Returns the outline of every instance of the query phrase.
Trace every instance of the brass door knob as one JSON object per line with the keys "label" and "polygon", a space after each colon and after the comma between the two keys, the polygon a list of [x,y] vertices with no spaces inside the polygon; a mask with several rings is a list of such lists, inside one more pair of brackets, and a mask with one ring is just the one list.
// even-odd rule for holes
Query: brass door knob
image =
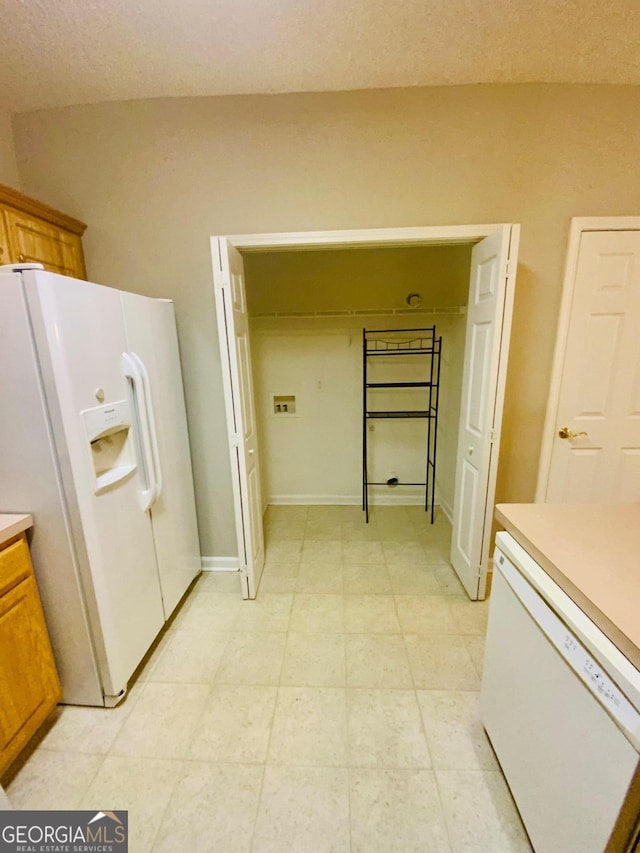
{"label": "brass door knob", "polygon": [[573,439],[578,437],[587,435],[587,431],[577,431],[575,432],[570,430],[566,427],[564,427],[559,430],[558,434],[559,438],[564,439]]}

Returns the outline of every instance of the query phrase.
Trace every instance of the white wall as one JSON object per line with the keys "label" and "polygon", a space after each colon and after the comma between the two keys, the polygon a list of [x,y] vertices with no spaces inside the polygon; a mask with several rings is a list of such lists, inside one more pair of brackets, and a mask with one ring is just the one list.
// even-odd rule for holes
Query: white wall
{"label": "white wall", "polygon": [[[259,434],[264,503],[360,503],[362,476],[362,322],[359,318],[271,319],[251,320],[251,345]],[[376,420],[369,423],[369,480],[386,481],[393,473],[403,482],[423,482],[425,477],[427,421],[423,420]],[[443,336],[443,353],[449,353],[443,375],[448,384],[441,398],[439,469],[438,485],[447,508],[451,507],[454,485],[455,455],[461,381],[461,357],[451,351],[458,341],[464,343],[464,315],[413,315],[412,322],[427,326],[437,322],[438,333]],[[421,357],[369,360],[369,381],[416,381],[427,378],[427,360]],[[425,390],[396,389],[370,392],[370,405],[382,409],[426,409]],[[425,489],[409,487],[371,489],[372,502],[422,503]],[[273,414],[273,395],[296,395],[296,415]],[[368,328],[406,328],[406,319],[387,316],[366,318]]]}
{"label": "white wall", "polygon": [[11,115],[9,111],[0,107],[0,183],[7,185],[15,189],[19,189],[19,180],[13,134]]}
{"label": "white wall", "polygon": [[90,223],[84,239],[90,275],[100,282],[175,299],[183,355],[200,527],[205,555],[235,554],[231,485],[211,281],[209,235],[218,234],[519,221],[522,231],[497,495],[501,501],[528,501],[534,496],[570,217],[574,216],[639,214],[640,178],[637,141],[640,137],[640,87],[625,86],[527,85],[485,85],[277,96],[166,99],[89,105],[14,116],[16,149],[23,191]]}

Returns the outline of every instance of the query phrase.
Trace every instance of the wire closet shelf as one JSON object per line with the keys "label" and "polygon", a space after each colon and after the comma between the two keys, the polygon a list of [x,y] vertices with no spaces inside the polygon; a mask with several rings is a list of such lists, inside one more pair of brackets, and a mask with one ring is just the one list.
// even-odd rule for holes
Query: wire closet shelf
{"label": "wire closet shelf", "polygon": [[[371,486],[419,486],[425,488],[424,511],[430,511],[430,522],[434,521],[438,410],[442,338],[437,336],[435,325],[426,328],[408,329],[363,329],[362,347],[363,357],[363,399],[362,506],[367,524],[369,520],[369,490]],[[376,419],[426,419],[426,459],[424,480],[419,482],[404,482],[396,479],[384,481],[369,481],[369,441],[368,434],[371,421]],[[393,381],[369,381],[370,359],[393,359],[399,356],[423,358],[421,379],[417,381],[406,381],[401,378]],[[373,408],[370,392],[377,389],[424,389],[424,403],[418,408]]]}

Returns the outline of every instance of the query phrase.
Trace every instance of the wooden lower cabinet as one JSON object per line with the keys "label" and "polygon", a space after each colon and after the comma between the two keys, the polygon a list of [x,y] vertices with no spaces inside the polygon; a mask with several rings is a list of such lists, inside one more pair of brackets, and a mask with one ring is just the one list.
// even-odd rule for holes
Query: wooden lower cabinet
{"label": "wooden lower cabinet", "polygon": [[61,690],[34,575],[25,534],[6,542],[0,551],[0,775],[8,767],[42,724],[61,698]]}

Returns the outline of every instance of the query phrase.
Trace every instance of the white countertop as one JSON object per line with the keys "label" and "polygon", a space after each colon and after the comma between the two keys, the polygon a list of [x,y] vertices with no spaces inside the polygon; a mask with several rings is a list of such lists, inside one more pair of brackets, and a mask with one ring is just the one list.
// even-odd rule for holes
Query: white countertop
{"label": "white countertop", "polygon": [[31,515],[25,514],[0,514],[0,546],[9,539],[29,528],[34,525]]}
{"label": "white countertop", "polygon": [[496,507],[496,518],[515,539],[630,660],[640,670],[640,504],[501,504]]}

